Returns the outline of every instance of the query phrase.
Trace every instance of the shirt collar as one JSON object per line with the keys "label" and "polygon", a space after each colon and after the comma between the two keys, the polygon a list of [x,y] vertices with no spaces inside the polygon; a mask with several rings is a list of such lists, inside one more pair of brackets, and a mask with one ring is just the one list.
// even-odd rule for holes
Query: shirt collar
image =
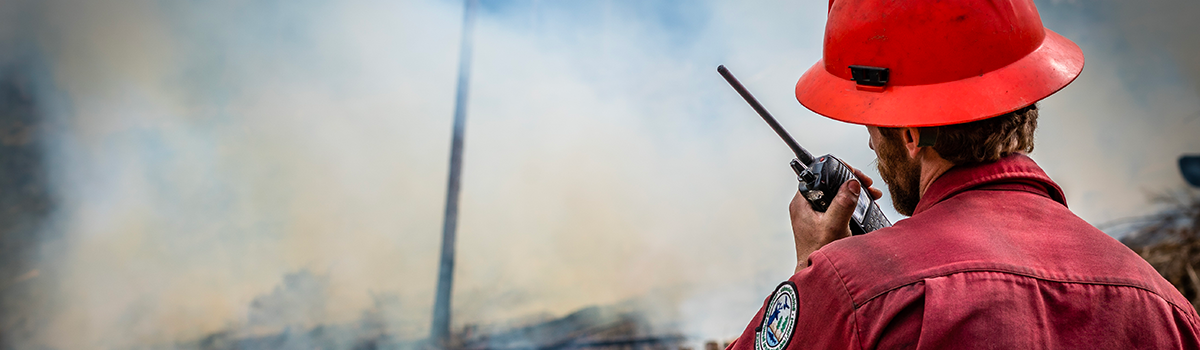
{"label": "shirt collar", "polygon": [[1065,197],[1060,187],[1050,179],[1034,161],[1024,154],[1014,154],[995,162],[966,166],[955,166],[944,173],[932,183],[920,200],[912,215],[916,215],[945,200],[961,192],[985,185],[1003,183],[1018,183],[1025,184],[1027,188],[1034,189],[1035,193],[1048,197],[1066,206]]}

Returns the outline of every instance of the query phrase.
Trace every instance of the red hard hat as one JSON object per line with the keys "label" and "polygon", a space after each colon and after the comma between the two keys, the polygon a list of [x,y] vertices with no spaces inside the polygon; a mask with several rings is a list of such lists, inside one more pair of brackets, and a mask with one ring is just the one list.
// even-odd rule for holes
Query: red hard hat
{"label": "red hard hat", "polygon": [[816,113],[838,120],[857,124],[898,127],[936,126],[963,123],[1001,115],[1032,104],[1062,89],[1079,75],[1084,65],[1084,57],[1078,45],[1044,27],[1032,0],[945,0],[941,1],[831,0],[825,34],[823,59],[810,68],[797,82],[796,95],[799,102]]}

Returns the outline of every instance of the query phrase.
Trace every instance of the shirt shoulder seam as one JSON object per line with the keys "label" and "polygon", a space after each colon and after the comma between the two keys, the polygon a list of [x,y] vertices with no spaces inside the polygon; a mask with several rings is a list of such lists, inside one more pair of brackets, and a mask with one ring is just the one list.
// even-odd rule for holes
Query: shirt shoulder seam
{"label": "shirt shoulder seam", "polygon": [[[1164,297],[1159,293],[1147,287],[1135,283],[1131,283],[1114,281],[1091,281],[1049,278],[1019,271],[1015,271],[999,268],[967,268],[965,269],[955,270],[919,277],[905,283],[899,284],[875,294],[861,302],[854,302],[854,309],[856,310],[868,303],[884,295],[903,287],[921,282],[930,278],[944,277],[957,274],[969,272],[994,272],[1026,277],[1042,281],[1065,283],[1131,287],[1151,293],[1180,311],[1192,321],[1191,315],[1186,312],[1186,310],[1169,299]],[[846,283],[842,281],[844,288]],[[838,278],[841,279],[840,273]]]}

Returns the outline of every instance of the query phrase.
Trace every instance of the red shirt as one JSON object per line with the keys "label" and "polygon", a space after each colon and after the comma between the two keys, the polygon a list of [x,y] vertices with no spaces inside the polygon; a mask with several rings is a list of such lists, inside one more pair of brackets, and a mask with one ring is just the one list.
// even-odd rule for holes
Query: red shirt
{"label": "red shirt", "polygon": [[795,321],[793,327],[762,327],[764,311],[775,303],[770,297],[738,340],[731,345],[730,350],[755,350],[757,328],[783,333],[777,329],[795,329],[785,349],[884,349],[907,348],[1032,349],[1200,349],[1197,313],[1191,304],[1136,253],[1068,211],[1061,189],[1027,156],[1015,155],[994,163],[950,169],[927,188],[913,216],[881,230],[832,242],[810,256],[810,266],[788,279],[795,284]]}

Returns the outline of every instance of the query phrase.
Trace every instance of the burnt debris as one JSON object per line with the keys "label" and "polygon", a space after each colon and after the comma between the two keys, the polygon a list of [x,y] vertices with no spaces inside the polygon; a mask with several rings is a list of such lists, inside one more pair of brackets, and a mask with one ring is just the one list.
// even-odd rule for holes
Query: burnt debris
{"label": "burnt debris", "polygon": [[1180,191],[1162,194],[1154,197],[1153,201],[1163,206],[1159,212],[1150,215],[1122,220],[1101,226],[1111,233],[1125,234],[1120,241],[1139,254],[1196,306],[1200,304],[1200,226],[1200,191],[1192,189],[1184,189]]}
{"label": "burnt debris", "polygon": [[[555,350],[578,349],[641,350],[682,350],[685,338],[676,334],[656,333],[639,313],[614,307],[588,307],[562,317],[520,326],[491,326],[469,325],[457,332],[452,333],[443,349],[451,350]],[[163,349],[243,350],[306,349],[346,349],[367,350],[382,349],[427,350],[440,349],[424,339],[403,339],[365,319],[364,321],[333,325],[319,325],[309,328],[294,324],[274,333],[249,333],[230,330],[216,332],[190,342],[162,346]],[[715,342],[710,342],[708,348],[716,347]]]}

